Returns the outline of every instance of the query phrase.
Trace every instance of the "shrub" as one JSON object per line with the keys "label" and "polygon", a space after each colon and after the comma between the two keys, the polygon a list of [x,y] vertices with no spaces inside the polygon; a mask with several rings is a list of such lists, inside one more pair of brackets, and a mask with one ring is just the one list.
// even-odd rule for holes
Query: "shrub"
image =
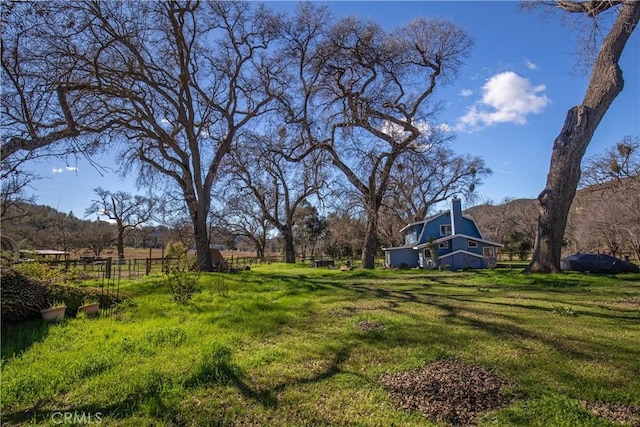
{"label": "shrub", "polygon": [[51,268],[49,265],[38,262],[22,262],[12,266],[12,268],[23,275],[27,278],[33,280],[46,283],[53,283],[58,277],[60,272],[56,269]]}
{"label": "shrub", "polygon": [[556,306],[554,307],[553,308],[553,312],[558,315],[568,317],[573,317],[577,316],[577,314],[574,309],[570,307],[562,306]]}
{"label": "shrub", "polygon": [[199,273],[193,269],[195,262],[195,258],[189,255],[185,246],[181,243],[170,243],[167,248],[167,263],[165,266],[165,274],[163,282],[167,286],[174,301],[180,304],[185,304],[192,298],[196,291],[196,285],[199,278]]}

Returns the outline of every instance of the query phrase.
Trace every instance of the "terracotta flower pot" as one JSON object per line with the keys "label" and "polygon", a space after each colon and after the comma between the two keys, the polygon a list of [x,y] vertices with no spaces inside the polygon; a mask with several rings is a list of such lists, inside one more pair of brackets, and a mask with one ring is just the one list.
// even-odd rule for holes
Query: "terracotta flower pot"
{"label": "terracotta flower pot", "polygon": [[66,306],[55,306],[57,307],[52,307],[40,310],[40,312],[44,320],[54,322],[59,322],[63,320],[65,314]]}
{"label": "terracotta flower pot", "polygon": [[86,304],[79,307],[78,310],[79,312],[83,312],[87,315],[95,314],[98,313],[100,303],[92,303],[90,304]]}

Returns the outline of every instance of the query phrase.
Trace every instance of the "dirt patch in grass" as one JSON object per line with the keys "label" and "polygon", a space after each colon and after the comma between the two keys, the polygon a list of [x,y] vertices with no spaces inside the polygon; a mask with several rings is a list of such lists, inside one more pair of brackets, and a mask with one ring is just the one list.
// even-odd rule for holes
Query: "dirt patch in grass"
{"label": "dirt patch in grass", "polygon": [[632,297],[628,298],[617,301],[617,305],[621,306],[625,308],[640,308],[640,297]]}
{"label": "dirt patch in grass", "polygon": [[501,407],[507,404],[509,399],[503,392],[502,388],[511,385],[508,381],[478,365],[466,365],[455,359],[446,359],[430,364],[424,368],[393,374],[385,374],[381,377],[381,381],[390,392],[394,400],[401,408],[419,411],[422,415],[433,421],[462,426],[471,426],[476,425],[478,415],[484,412]]}
{"label": "dirt patch in grass", "polygon": [[357,323],[356,328],[361,331],[382,330],[383,330],[387,327],[382,323],[368,320],[364,320]]}
{"label": "dirt patch in grass", "polygon": [[583,401],[581,403],[585,409],[589,410],[594,416],[605,418],[616,423],[626,423],[636,427],[640,426],[640,406],[629,406],[613,403],[595,403]]}
{"label": "dirt patch in grass", "polygon": [[627,298],[611,301],[607,301],[599,304],[600,306],[608,308],[615,308],[630,309],[632,310],[640,308],[640,297],[631,297]]}

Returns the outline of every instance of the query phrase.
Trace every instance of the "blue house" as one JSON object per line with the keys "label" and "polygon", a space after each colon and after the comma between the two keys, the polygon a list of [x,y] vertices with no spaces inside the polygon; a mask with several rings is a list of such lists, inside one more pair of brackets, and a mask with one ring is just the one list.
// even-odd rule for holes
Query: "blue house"
{"label": "blue house", "polygon": [[450,210],[431,217],[424,220],[407,225],[401,231],[404,235],[404,245],[397,247],[383,248],[385,255],[385,266],[391,268],[403,267],[414,268],[433,268],[446,265],[452,270],[471,268],[487,268],[495,265],[497,251],[504,245],[484,239],[474,219],[462,214],[461,200],[454,197],[450,203]]}

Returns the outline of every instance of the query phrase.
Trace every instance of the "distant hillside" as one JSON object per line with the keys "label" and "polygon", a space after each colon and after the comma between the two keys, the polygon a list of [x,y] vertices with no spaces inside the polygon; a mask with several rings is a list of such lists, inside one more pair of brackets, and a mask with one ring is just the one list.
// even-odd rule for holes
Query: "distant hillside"
{"label": "distant hillside", "polygon": [[[640,181],[630,179],[623,181],[617,181],[602,185],[592,186],[578,190],[571,207],[565,234],[565,253],[586,252],[605,252],[620,256],[626,255],[638,259],[640,247]],[[516,253],[520,250],[524,251],[529,246],[533,247],[537,226],[537,201],[533,199],[515,199],[499,205],[481,205],[470,208],[464,212],[475,220],[486,238],[503,243]]]}

